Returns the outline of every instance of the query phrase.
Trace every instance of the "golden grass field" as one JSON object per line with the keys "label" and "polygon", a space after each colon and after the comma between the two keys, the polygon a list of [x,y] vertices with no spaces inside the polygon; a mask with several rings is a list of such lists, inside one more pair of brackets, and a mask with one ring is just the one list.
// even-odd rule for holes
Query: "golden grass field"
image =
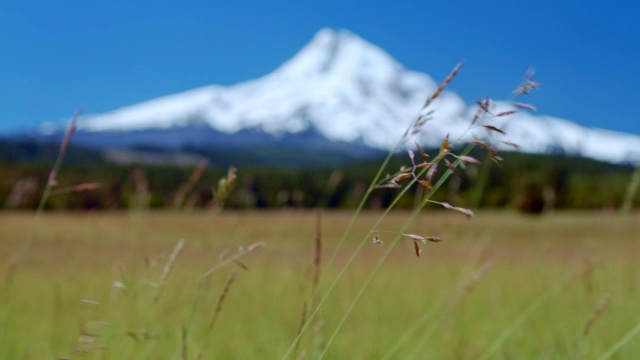
{"label": "golden grass field", "polygon": [[[0,213],[0,333],[0,359],[282,359],[294,341],[300,325],[303,307],[311,295],[317,212],[316,211],[222,212],[45,213],[38,221],[32,213]],[[480,212],[473,221],[450,211],[424,212],[409,226],[408,233],[445,238],[442,243],[428,243],[420,257],[415,256],[412,240],[402,239],[367,288],[324,356],[328,359],[558,359],[640,359],[640,295],[640,215],[620,215],[597,212],[553,213],[534,218],[509,212]],[[324,303],[291,358],[316,359],[370,273],[409,215],[399,210],[388,215],[377,229],[384,244],[373,244],[370,240]],[[327,262],[352,215],[348,212],[324,212],[321,217],[322,265],[318,302],[358,244],[372,237],[371,229],[381,212],[362,212],[332,265]],[[232,258],[238,249],[259,241],[265,244],[214,271],[203,281],[202,274]],[[184,247],[166,272],[166,265],[179,239],[184,239]],[[19,258],[28,239],[32,239],[23,262]],[[222,290],[233,272],[236,277],[226,293]],[[222,293],[225,297],[216,312]]]}

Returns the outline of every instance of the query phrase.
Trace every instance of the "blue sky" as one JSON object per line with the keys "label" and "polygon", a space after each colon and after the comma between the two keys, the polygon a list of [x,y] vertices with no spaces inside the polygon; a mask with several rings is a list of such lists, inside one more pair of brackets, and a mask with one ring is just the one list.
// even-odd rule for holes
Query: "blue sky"
{"label": "blue sky", "polygon": [[353,0],[304,2],[282,1],[174,1],[23,1],[4,2],[0,17],[0,132],[69,117],[81,105],[87,113],[99,113],[156,97],[211,84],[228,85],[267,74],[292,56],[322,27],[344,28],[383,48],[407,68],[427,73],[439,82],[459,60],[466,62],[463,69],[450,87],[468,101],[488,95],[498,99],[506,98],[529,66],[535,67],[542,89],[530,98],[542,114],[569,119],[584,125],[640,134],[640,118],[637,111],[640,51],[640,1],[601,2],[589,1],[452,1],[424,2],[358,1]]}

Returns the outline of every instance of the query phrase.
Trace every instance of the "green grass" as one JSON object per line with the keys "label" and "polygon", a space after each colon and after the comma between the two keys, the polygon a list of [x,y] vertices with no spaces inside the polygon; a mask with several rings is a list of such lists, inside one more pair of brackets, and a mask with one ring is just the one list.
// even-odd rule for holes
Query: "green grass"
{"label": "green grass", "polygon": [[[303,306],[309,295],[313,262],[315,212],[274,211],[213,214],[160,212],[156,213],[45,214],[40,218],[28,253],[12,286],[6,283],[33,222],[33,213],[0,213],[0,359],[39,359],[61,357],[89,359],[181,359],[185,348],[188,359],[196,359],[204,348],[203,359],[279,359],[285,354],[298,330]],[[411,241],[402,239],[374,279],[327,351],[326,359],[381,359],[394,348],[393,358],[439,359],[522,358],[540,359],[597,358],[615,348],[612,358],[631,359],[640,357],[640,341],[635,330],[640,322],[640,237],[640,222],[636,213],[625,216],[596,213],[560,213],[532,218],[511,213],[479,213],[476,220],[468,221],[461,214],[442,212],[425,212],[410,226],[409,233],[442,236],[445,242],[427,245],[421,257],[416,258]],[[389,214],[378,228],[385,245],[368,244],[325,303],[299,346],[309,359],[319,353],[409,213],[400,211]],[[331,268],[323,268],[320,290],[326,289],[380,214],[363,212]],[[327,211],[322,218],[324,261],[332,253],[352,214]],[[220,254],[227,252],[226,258],[258,240],[267,245],[239,258],[246,270],[232,262],[201,281],[202,274],[218,263]],[[157,289],[150,284],[159,280],[167,260],[179,239],[185,239],[185,246],[176,261],[156,302]],[[207,329],[226,280],[233,271],[239,272],[223,303],[219,319],[210,333]],[[612,302],[594,323],[582,343],[576,344],[586,320],[609,293]],[[474,273],[489,260],[492,265],[470,290],[455,298]],[[126,292],[112,286],[115,280],[126,285]],[[82,329],[89,335],[79,342]],[[186,345],[182,340],[183,328],[186,332]]]}

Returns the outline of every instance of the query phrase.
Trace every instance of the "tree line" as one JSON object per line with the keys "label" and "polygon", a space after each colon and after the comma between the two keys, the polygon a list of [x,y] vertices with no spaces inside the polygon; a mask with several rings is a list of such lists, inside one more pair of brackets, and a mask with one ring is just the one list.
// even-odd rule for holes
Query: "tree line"
{"label": "tree line", "polygon": [[[614,209],[622,206],[634,169],[629,166],[608,164],[587,159],[514,153],[501,154],[505,160],[498,166],[478,153],[473,155],[483,162],[479,165],[469,165],[450,179],[434,199],[462,206],[488,208],[516,208],[530,212],[540,212],[546,209]],[[160,208],[207,208],[216,206],[216,190],[220,180],[227,176],[229,168],[218,164],[183,166],[155,165],[118,165],[104,161],[99,152],[83,150],[70,152],[58,176],[58,183],[45,208],[54,210]],[[237,178],[225,201],[225,208],[244,209],[293,207],[298,208],[354,208],[359,202],[383,160],[377,159],[338,166],[244,166],[237,164]],[[0,146],[0,207],[7,209],[33,209],[37,206],[55,155],[55,149],[36,144],[31,148],[12,148],[6,144]],[[399,191],[394,189],[377,189],[366,205],[370,208],[381,208],[389,204]],[[423,189],[414,186],[398,203],[400,208],[411,208],[421,197]],[[400,167],[409,163],[405,153],[396,155],[388,167],[387,173],[394,173]],[[636,193],[631,203],[633,207],[640,208],[640,195]]]}

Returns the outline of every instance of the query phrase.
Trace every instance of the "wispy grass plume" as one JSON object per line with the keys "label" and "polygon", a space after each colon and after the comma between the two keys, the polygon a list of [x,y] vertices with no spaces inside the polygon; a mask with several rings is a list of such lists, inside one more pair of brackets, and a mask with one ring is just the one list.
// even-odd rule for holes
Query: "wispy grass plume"
{"label": "wispy grass plume", "polygon": [[206,168],[208,163],[206,160],[202,160],[194,169],[191,175],[187,181],[179,187],[174,197],[174,201],[173,202],[174,208],[179,209],[183,208],[185,204],[185,200],[189,194],[199,181]]}
{"label": "wispy grass plume", "polygon": [[575,345],[576,349],[577,359],[582,359],[584,350],[584,343],[595,321],[602,316],[610,304],[611,300],[611,295],[607,294],[601,301],[592,312],[586,320],[580,333],[577,339]]}
{"label": "wispy grass plume", "polygon": [[[208,338],[213,330],[213,329],[216,324],[221,313],[223,304],[234,282],[237,275],[237,271],[233,271],[227,279],[223,289],[220,294],[217,300],[216,306],[214,312],[208,325],[206,331],[206,338]],[[210,342],[206,340],[203,345],[199,354],[198,359],[203,359],[204,354],[206,349],[206,345]]]}
{"label": "wispy grass plume", "polygon": [[173,268],[175,262],[178,256],[182,250],[184,246],[185,241],[184,239],[180,239],[173,250],[164,267],[161,275],[158,282],[158,289],[155,297],[155,301],[158,301],[165,287],[168,278]]}
{"label": "wispy grass plume", "polygon": [[40,219],[53,189],[57,184],[57,175],[59,171],[73,134],[77,128],[77,123],[82,113],[82,107],[76,111],[66,130],[62,141],[61,142],[57,156],[53,166],[49,173],[46,184],[40,199],[29,233],[25,241],[22,249],[14,263],[9,265],[9,270],[5,278],[6,283],[4,287],[10,287],[13,282],[15,276],[22,265],[29,251],[35,232],[39,225]]}
{"label": "wispy grass plume", "polygon": [[310,296],[308,300],[304,303],[301,316],[301,321],[296,336],[299,338],[294,350],[294,354],[297,354],[302,339],[301,334],[303,328],[307,320],[307,314],[309,310],[314,304],[317,295],[319,282],[320,280],[322,256],[322,242],[321,219],[321,213],[317,213],[316,216],[316,234],[315,232],[313,267]]}

